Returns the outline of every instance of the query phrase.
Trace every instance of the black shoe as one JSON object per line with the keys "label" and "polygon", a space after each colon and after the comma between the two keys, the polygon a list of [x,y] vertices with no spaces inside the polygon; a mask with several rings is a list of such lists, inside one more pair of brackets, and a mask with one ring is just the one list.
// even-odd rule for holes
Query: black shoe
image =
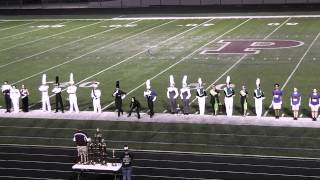
{"label": "black shoe", "polygon": [[131,115],[129,113],[127,117],[130,117]]}
{"label": "black shoe", "polygon": [[276,119],[279,119],[279,116],[276,116]]}
{"label": "black shoe", "polygon": [[138,120],[139,119],[142,117],[138,116]]}
{"label": "black shoe", "polygon": [[314,118],[311,120],[316,121],[316,118]]}
{"label": "black shoe", "polygon": [[299,119],[295,117],[294,120],[295,120]]}

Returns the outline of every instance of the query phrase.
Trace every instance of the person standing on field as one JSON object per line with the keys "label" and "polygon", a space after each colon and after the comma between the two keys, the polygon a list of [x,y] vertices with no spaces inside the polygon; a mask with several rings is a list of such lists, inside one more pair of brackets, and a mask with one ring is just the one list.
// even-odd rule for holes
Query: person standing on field
{"label": "person standing on field", "polygon": [[49,111],[47,112],[51,112],[50,98],[48,93],[49,89],[49,87],[46,82],[46,74],[43,74],[42,79],[42,84],[39,88],[40,93],[41,91],[42,97],[42,111],[44,112]]}
{"label": "person standing on field", "polygon": [[319,100],[320,96],[317,90],[318,89],[313,89],[312,93],[309,96],[309,106],[311,110],[312,120],[315,121],[317,120],[318,116],[319,104],[320,104]]}
{"label": "person standing on field", "polygon": [[73,73],[71,73],[70,76],[69,86],[67,88],[67,92],[69,95],[69,101],[70,107],[69,112],[71,113],[75,111],[77,113],[79,113],[79,110],[78,105],[76,91],[77,93],[77,88],[74,84],[74,80]]}
{"label": "person standing on field", "polygon": [[91,97],[92,99],[94,112],[99,113],[103,112],[102,111],[101,106],[101,100],[100,102],[101,95],[101,91],[102,90],[98,89],[98,84],[100,83],[96,82],[92,85]]}
{"label": "person standing on field", "polygon": [[255,107],[256,116],[259,117],[263,116],[262,115],[263,105],[263,101],[265,97],[264,98],[264,93],[261,88],[260,84],[260,80],[261,79],[257,78],[256,83],[256,89],[254,91]]}
{"label": "person standing on field", "polygon": [[179,95],[178,90],[175,86],[174,79],[173,75],[170,75],[169,80],[170,78],[169,82],[170,86],[167,89],[167,97],[169,101],[170,110],[172,114],[173,114],[177,113],[177,102],[176,100]]}
{"label": "person standing on field", "polygon": [[245,86],[243,85],[241,90],[240,91],[240,96],[241,112],[243,116],[246,116],[247,115],[248,103],[247,101],[248,91],[247,91]]}
{"label": "person standing on field", "polygon": [[218,115],[220,102],[219,95],[220,97],[220,91],[217,89],[215,85],[212,85],[212,89],[210,91],[210,97],[211,95],[210,102],[212,107],[213,113],[214,116]]}
{"label": "person standing on field", "polygon": [[12,101],[13,108],[13,112],[16,113],[20,112],[19,111],[19,107],[20,93],[19,89],[18,88],[17,90],[15,85],[13,85],[11,90],[10,93],[10,97]]}
{"label": "person standing on field", "polygon": [[182,88],[180,90],[180,97],[183,103],[183,111],[184,115],[188,115],[189,113],[189,100],[191,96],[191,92],[189,86],[188,88],[187,79],[187,75],[184,75],[182,82]]}
{"label": "person standing on field", "polygon": [[294,88],[293,93],[292,91],[290,101],[293,113],[293,116],[294,120],[297,120],[299,115],[299,110],[301,103],[301,95],[297,88]]}
{"label": "person standing on field", "polygon": [[10,92],[12,88],[11,85],[8,84],[8,81],[5,81],[1,88],[2,90],[2,92],[4,96],[6,108],[6,113],[10,113],[11,109],[12,101],[11,103]]}
{"label": "person standing on field", "polygon": [[30,96],[28,89],[24,87],[26,86],[24,85],[22,85],[20,91],[22,104],[22,108],[23,112],[28,112],[29,110],[29,94]]}
{"label": "person standing on field", "polygon": [[233,98],[235,94],[235,93],[231,85],[230,76],[227,76],[226,81],[226,87],[224,89],[225,99],[224,99],[225,101],[226,113],[228,117],[232,116],[233,112]]}
{"label": "person standing on field", "polygon": [[280,86],[277,82],[274,86],[274,90],[272,92],[273,98],[272,102],[274,111],[275,111],[275,118],[278,119],[279,119],[280,115],[280,113],[282,102],[282,98],[283,92],[280,88]]}

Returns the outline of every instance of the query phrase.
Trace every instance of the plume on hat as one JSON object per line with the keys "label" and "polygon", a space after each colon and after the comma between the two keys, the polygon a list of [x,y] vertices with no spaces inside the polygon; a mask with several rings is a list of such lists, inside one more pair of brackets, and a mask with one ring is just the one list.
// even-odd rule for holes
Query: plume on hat
{"label": "plume on hat", "polygon": [[146,89],[150,89],[151,87],[150,80],[147,80],[146,83]]}
{"label": "plume on hat", "polygon": [[256,87],[259,88],[260,86],[260,78],[257,78],[256,83]]}
{"label": "plume on hat", "polygon": [[182,86],[185,87],[187,86],[187,75],[184,75],[182,81]]}
{"label": "plume on hat", "polygon": [[171,76],[170,74],[169,79],[170,86],[174,86],[175,85],[174,80],[174,78],[172,74]]}
{"label": "plume on hat", "polygon": [[70,78],[69,82],[70,84],[74,84],[74,78],[73,73],[70,73]]}
{"label": "plume on hat", "polygon": [[202,79],[200,78],[198,78],[198,83],[199,87],[201,87],[203,82],[202,83]]}
{"label": "plume on hat", "polygon": [[226,84],[229,85],[231,81],[230,78],[231,80],[230,76],[227,76],[226,80]]}
{"label": "plume on hat", "polygon": [[42,77],[42,84],[46,84],[46,74],[43,74]]}

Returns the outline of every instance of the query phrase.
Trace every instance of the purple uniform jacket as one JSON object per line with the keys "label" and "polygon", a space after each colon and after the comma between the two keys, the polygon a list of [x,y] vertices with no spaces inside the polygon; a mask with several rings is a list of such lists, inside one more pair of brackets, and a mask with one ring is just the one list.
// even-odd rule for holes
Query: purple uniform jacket
{"label": "purple uniform jacket", "polygon": [[319,94],[317,93],[311,93],[309,97],[310,97],[310,104],[313,105],[319,105]]}
{"label": "purple uniform jacket", "polygon": [[280,103],[282,101],[282,97],[281,99],[283,93],[282,90],[278,89],[280,90],[273,90],[272,92],[273,98],[273,102],[276,103]]}
{"label": "purple uniform jacket", "polygon": [[296,105],[300,104],[300,100],[301,94],[299,92],[295,93],[293,92],[291,95],[291,99],[292,103],[291,101],[292,105]]}

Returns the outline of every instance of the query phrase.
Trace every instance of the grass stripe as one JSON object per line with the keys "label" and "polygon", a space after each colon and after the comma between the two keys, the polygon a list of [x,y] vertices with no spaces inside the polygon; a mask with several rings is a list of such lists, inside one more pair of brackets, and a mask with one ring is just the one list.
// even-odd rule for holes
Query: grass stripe
{"label": "grass stripe", "polygon": [[[222,37],[238,28],[250,20],[252,19],[247,19],[247,20],[241,23],[235,27],[225,32],[224,33],[213,40],[205,44],[199,48],[192,52],[186,56],[185,56],[175,63],[152,77],[148,78],[150,81],[154,79],[164,73],[177,65],[200,50],[209,44],[210,44],[216,41]],[[133,92],[143,86],[145,83],[143,82],[138,86],[128,92],[127,95],[131,94]],[[104,110],[114,104],[114,102],[113,102],[107,105],[102,108]]]}
{"label": "grass stripe", "polygon": [[[282,90],[284,89],[293,76],[294,74],[297,70],[307,54],[308,54],[310,50],[319,37],[320,35],[320,31],[309,46],[308,48],[302,56],[298,62],[295,67],[286,80],[281,89]],[[268,109],[264,114],[264,116],[268,116],[267,115],[272,106],[272,103],[271,103],[268,108]]]}

